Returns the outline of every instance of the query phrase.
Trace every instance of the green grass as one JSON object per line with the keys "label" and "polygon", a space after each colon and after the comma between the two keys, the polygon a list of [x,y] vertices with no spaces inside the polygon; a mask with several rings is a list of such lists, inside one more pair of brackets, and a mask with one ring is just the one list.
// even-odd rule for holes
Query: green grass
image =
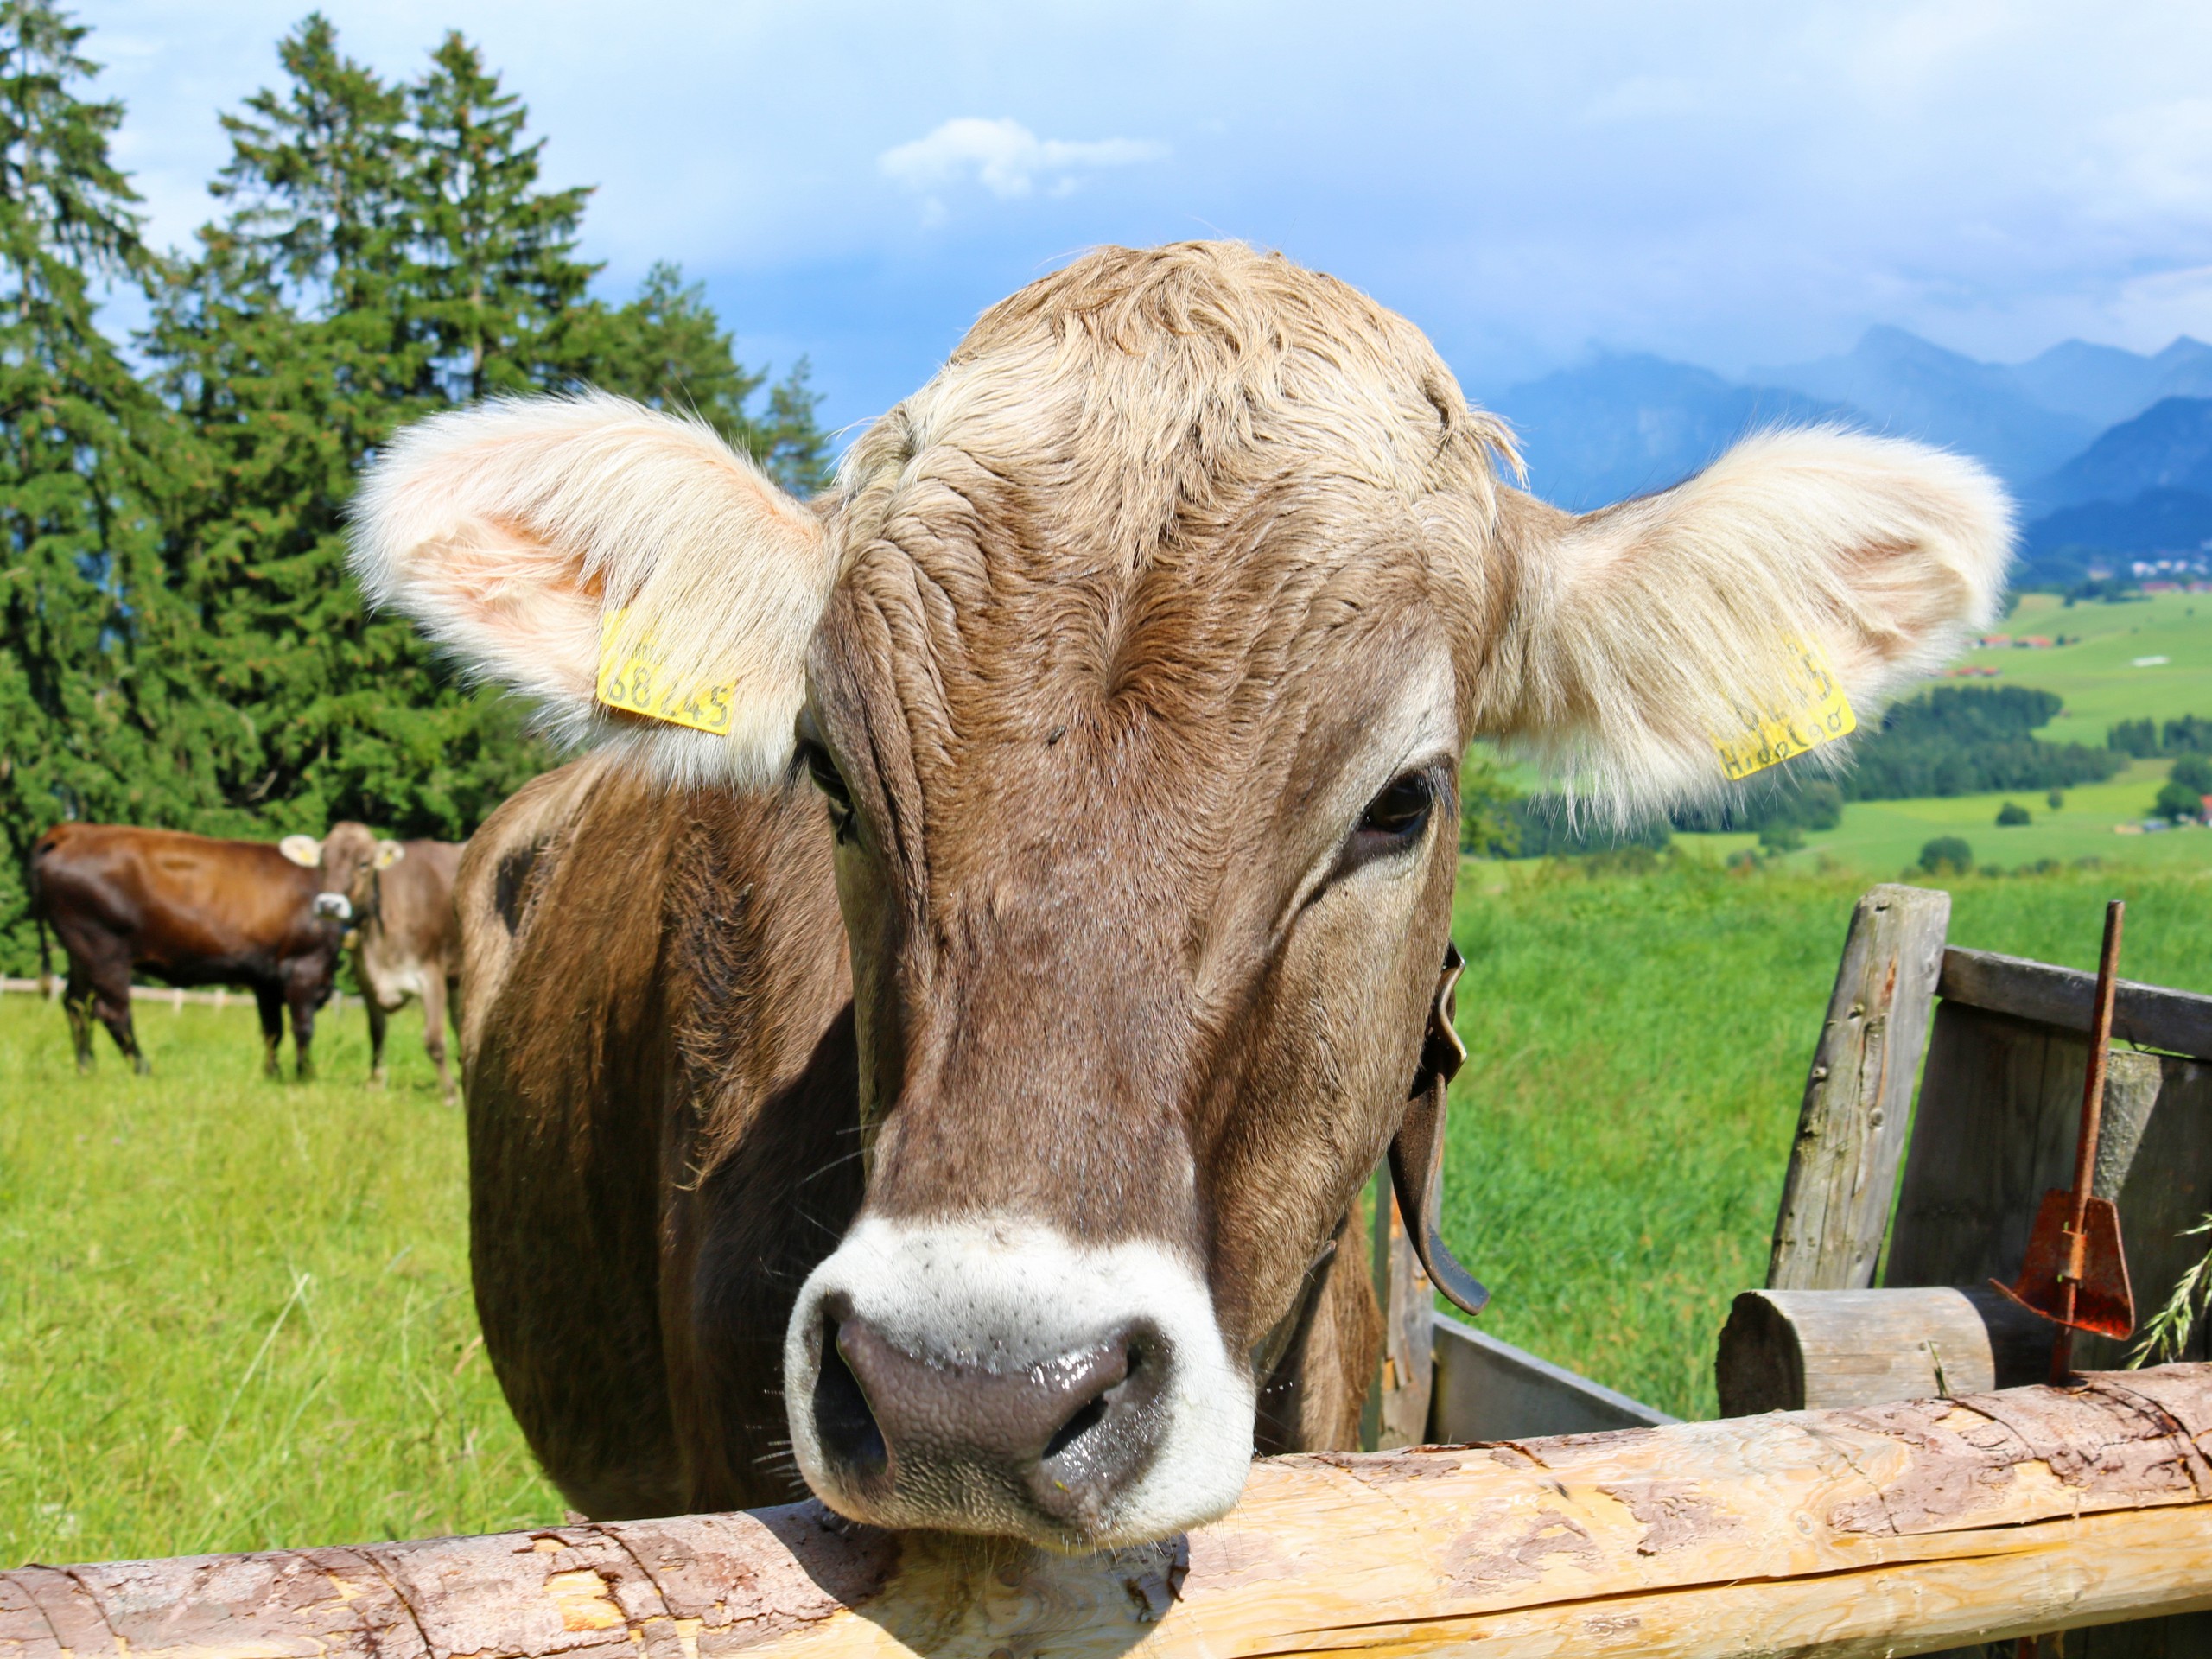
{"label": "green grass", "polygon": [[563,1508],[528,1455],[478,1345],[466,1262],[464,1148],[459,1113],[441,1106],[412,1012],[394,1022],[392,1088],[367,1091],[365,1020],[358,1008],[322,1016],[317,1052],[324,1083],[264,1083],[251,1008],[138,1007],[137,1025],[155,1071],[132,1077],[102,1034],[97,1076],[75,1077],[60,1011],[30,996],[0,996],[0,1565],[352,1541],[543,1523]]}
{"label": "green grass", "polygon": [[[2014,683],[2054,691],[2064,700],[2065,710],[2037,734],[2051,741],[2103,747],[2108,728],[2118,721],[2151,716],[2162,720],[2194,713],[2212,717],[2212,595],[2164,594],[2119,604],[2078,603],[2069,607],[2054,594],[2031,594],[2019,596],[2006,620],[1993,631],[2014,635],[2079,636],[2080,643],[2041,651],[2007,647],[1968,652],[1959,663],[1999,669],[1998,684]],[[2167,663],[2136,667],[2135,659],[2164,656]]]}
{"label": "green grass", "polygon": [[[359,1011],[325,1018],[321,1084],[263,1083],[250,1012],[140,1007],[154,1077],[132,1078],[108,1052],[89,1083],[73,1077],[60,1012],[29,997],[0,997],[0,1564],[262,1548],[543,1524],[562,1507],[528,1457],[477,1345],[465,1265],[464,1162],[459,1116],[439,1105],[410,1014],[394,1035],[395,1087],[369,1093]],[[1597,878],[1567,864],[1468,864],[1454,927],[1469,962],[1459,1019],[1471,1056],[1455,1088],[1445,1224],[1455,1248],[1496,1293],[1487,1329],[1681,1415],[1710,1413],[1712,1347],[1732,1294],[1759,1282],[1798,1100],[1859,876],[1834,869],[1732,871],[1681,855],[1649,874]],[[2144,868],[1955,881],[1954,941],[2090,966],[2107,896],[2128,898],[2130,976],[2212,991],[2212,879]]]}
{"label": "green grass", "polygon": [[[1977,863],[2012,870],[2048,859],[2066,862],[2089,856],[2113,867],[2183,872],[2212,868],[2212,831],[2188,829],[2144,835],[2115,833],[2115,825],[2143,822],[2172,762],[2163,760],[2137,761],[2109,782],[2066,791],[2060,809],[2050,809],[2042,791],[1848,804],[1836,830],[1807,833],[1805,848],[1778,861],[1804,870],[1827,861],[1845,865],[1862,876],[1890,880],[1916,861],[1922,846],[1938,836],[1959,836],[1968,841]],[[1755,836],[1678,836],[1682,844],[1714,858],[1758,844]],[[2010,801],[2029,810],[2030,824],[1999,829],[1995,822],[1999,809]]]}
{"label": "green grass", "polygon": [[[1444,1224],[1455,1250],[1495,1294],[1485,1329],[1679,1415],[1711,1415],[1713,1348],[1732,1294],[1760,1283],[1804,1078],[1861,877],[1839,870],[1725,872],[1707,861],[1677,855],[1650,875],[1591,877],[1569,865],[1469,865],[1458,902],[1454,932],[1468,960],[1458,1021],[1471,1057],[1454,1087]],[[2093,969],[2107,897],[2130,899],[2125,972],[2145,981],[2212,992],[2212,963],[2202,944],[2212,922],[2212,881],[2184,872],[2133,869],[1953,881],[1952,942]]]}

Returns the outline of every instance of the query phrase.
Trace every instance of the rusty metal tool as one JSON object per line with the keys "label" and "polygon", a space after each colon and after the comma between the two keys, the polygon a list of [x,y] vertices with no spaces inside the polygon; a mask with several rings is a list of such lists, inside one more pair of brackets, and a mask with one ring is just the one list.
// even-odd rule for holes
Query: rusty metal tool
{"label": "rusty metal tool", "polygon": [[2094,1197],[2092,1192],[2104,1094],[2125,903],[2114,899],[2107,905],[2071,1190],[2048,1190],[2042,1198],[2018,1280],[2012,1286],[1992,1281],[2005,1295],[2060,1326],[2053,1343],[2050,1381],[2062,1383],[2070,1375],[2074,1331],[2080,1330],[2122,1340],[2133,1332],[2134,1320],[2133,1298],[2117,1212],[2111,1200]]}

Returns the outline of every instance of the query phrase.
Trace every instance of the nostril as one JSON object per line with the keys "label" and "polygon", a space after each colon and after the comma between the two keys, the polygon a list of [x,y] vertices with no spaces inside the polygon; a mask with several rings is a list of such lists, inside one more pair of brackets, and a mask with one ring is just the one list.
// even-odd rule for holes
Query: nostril
{"label": "nostril", "polygon": [[1102,1394],[1077,1408],[1053,1434],[1046,1445],[1043,1455],[1048,1460],[1059,1456],[1104,1419],[1108,1410],[1108,1398]]}
{"label": "nostril", "polygon": [[880,1476],[887,1467],[888,1453],[883,1433],[864,1391],[839,1349],[839,1322],[825,1318],[823,1329],[822,1350],[815,1394],[815,1427],[822,1447],[849,1478],[864,1482]]}

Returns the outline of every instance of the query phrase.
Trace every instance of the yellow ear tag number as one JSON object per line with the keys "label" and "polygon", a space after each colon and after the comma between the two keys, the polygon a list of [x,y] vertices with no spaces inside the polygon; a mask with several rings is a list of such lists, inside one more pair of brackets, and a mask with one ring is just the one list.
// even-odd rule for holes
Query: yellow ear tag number
{"label": "yellow ear tag number", "polygon": [[1727,779],[1735,782],[1854,731],[1857,719],[1823,652],[1811,642],[1795,642],[1797,656],[1783,683],[1761,704],[1739,701],[1737,711],[1744,725],[1739,735],[1713,739]]}
{"label": "yellow ear tag number", "polygon": [[616,642],[628,612],[620,609],[604,617],[595,696],[601,704],[629,714],[726,737],[731,729],[735,683],[678,687],[652,653],[651,639],[627,656],[618,656]]}

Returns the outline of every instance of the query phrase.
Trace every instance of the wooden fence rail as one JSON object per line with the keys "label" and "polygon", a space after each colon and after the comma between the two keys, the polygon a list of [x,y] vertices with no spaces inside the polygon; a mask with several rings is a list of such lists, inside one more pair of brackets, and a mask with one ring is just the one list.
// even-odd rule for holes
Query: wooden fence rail
{"label": "wooden fence rail", "polygon": [[1109,1659],[1138,1649],[1163,1659],[1245,1659],[1355,1651],[1375,1659],[1469,1651],[1492,1659],[1560,1655],[1897,1654],[2212,1605],[2212,1364],[2100,1375],[2067,1391],[2039,1388],[1859,1410],[1789,1414],[1479,1446],[1286,1458],[1255,1465],[1246,1498],[1228,1518],[1166,1544],[1077,1559],[970,1539],[882,1533],[841,1522],[816,1506],[374,1546],[17,1571],[0,1575],[0,1659],[61,1656],[372,1655],[388,1659],[561,1654],[602,1659],[696,1659],[743,1651],[757,1659]]}
{"label": "wooden fence rail", "polygon": [[[253,993],[219,986],[209,990],[133,984],[130,993],[133,1001],[157,1003],[180,1009],[188,1003],[222,1007],[232,1005],[248,1007],[254,1006]],[[0,976],[0,994],[32,994],[58,1001],[61,988],[61,976],[58,974],[50,981]],[[341,1008],[359,1006],[361,998],[350,993],[334,995],[332,1004]]]}

